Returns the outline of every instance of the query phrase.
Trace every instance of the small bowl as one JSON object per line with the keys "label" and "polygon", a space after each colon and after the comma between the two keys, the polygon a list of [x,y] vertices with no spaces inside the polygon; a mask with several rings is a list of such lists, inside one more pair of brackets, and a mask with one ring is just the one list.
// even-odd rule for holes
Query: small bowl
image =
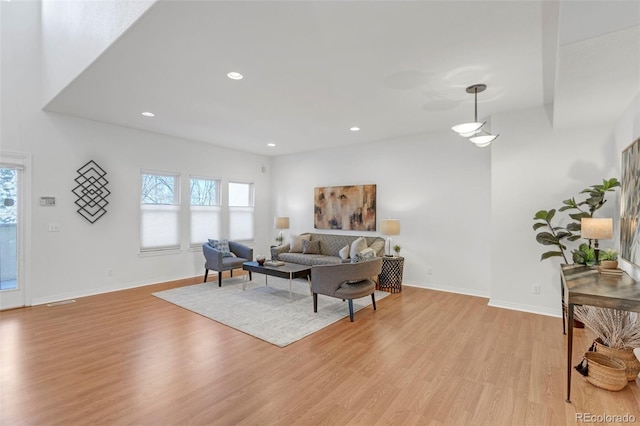
{"label": "small bowl", "polygon": [[259,265],[262,266],[264,265],[266,258],[264,255],[258,255],[257,257],[256,255],[256,260]]}

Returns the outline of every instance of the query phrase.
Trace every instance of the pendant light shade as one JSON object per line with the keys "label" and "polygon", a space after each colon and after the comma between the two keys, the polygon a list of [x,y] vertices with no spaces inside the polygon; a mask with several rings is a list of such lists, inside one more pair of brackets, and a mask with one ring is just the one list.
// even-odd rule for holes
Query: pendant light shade
{"label": "pendant light shade", "polygon": [[462,136],[466,137],[471,136],[478,132],[483,126],[486,122],[471,122],[467,123],[464,123],[453,126],[451,129]]}
{"label": "pendant light shade", "polygon": [[[469,138],[469,140],[473,143],[477,145],[485,144],[489,144],[496,139],[499,135],[493,135],[489,133],[482,131]],[[482,145],[485,146],[487,145]]]}
{"label": "pendant light shade", "polygon": [[483,126],[487,123],[478,121],[477,114],[477,94],[486,90],[487,86],[483,84],[476,84],[466,88],[466,92],[474,95],[474,121],[472,122],[464,123],[453,126],[451,129],[463,137],[467,138],[478,147],[487,147],[492,141],[496,139],[498,135],[494,135],[482,130]]}

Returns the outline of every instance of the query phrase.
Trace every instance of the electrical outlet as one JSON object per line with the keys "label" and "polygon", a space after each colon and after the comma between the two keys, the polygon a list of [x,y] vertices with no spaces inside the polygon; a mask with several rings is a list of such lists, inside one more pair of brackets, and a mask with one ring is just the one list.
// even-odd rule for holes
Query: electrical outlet
{"label": "electrical outlet", "polygon": [[108,277],[112,277],[113,276],[113,272],[112,269],[107,269],[107,275]]}
{"label": "electrical outlet", "polygon": [[55,223],[50,223],[48,226],[48,231],[51,232],[58,232],[60,231],[60,227],[59,224]]}
{"label": "electrical outlet", "polygon": [[432,274],[432,269],[429,265],[429,267],[427,267],[427,274],[430,275]]}
{"label": "electrical outlet", "polygon": [[541,288],[541,286],[537,284],[532,286],[532,293],[535,294],[540,294]]}

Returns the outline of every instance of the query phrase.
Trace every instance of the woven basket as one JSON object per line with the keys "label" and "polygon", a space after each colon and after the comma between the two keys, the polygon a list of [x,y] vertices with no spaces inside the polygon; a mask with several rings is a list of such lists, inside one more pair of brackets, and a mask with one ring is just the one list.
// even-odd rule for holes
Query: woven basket
{"label": "woven basket", "polygon": [[633,351],[633,348],[621,349],[613,349],[603,344],[599,338],[594,341],[594,349],[595,351],[618,361],[622,361],[625,366],[625,373],[628,381],[634,381],[640,372],[640,362],[636,357]]}
{"label": "woven basket", "polygon": [[597,387],[611,391],[621,391],[627,384],[627,380],[625,372],[625,364],[600,353],[594,352],[588,352],[583,356],[587,363],[588,370],[587,377],[587,381]]}

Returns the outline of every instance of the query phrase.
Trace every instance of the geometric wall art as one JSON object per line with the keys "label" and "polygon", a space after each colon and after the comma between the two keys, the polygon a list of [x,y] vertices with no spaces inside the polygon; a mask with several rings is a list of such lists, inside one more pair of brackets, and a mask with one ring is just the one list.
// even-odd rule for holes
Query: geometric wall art
{"label": "geometric wall art", "polygon": [[314,192],[314,228],[319,229],[348,230],[376,231],[376,184],[368,185],[356,185],[325,187],[315,187]]}
{"label": "geometric wall art", "polygon": [[621,167],[620,224],[620,254],[621,258],[628,261],[637,266],[640,266],[640,137],[622,152]]}
{"label": "geometric wall art", "polygon": [[78,184],[72,191],[78,198],[74,203],[80,208],[76,211],[92,224],[107,212],[106,207],[108,204],[107,197],[111,194],[106,187],[108,183],[105,177],[107,173],[94,161],[90,161],[77,170],[79,176],[73,180]]}

